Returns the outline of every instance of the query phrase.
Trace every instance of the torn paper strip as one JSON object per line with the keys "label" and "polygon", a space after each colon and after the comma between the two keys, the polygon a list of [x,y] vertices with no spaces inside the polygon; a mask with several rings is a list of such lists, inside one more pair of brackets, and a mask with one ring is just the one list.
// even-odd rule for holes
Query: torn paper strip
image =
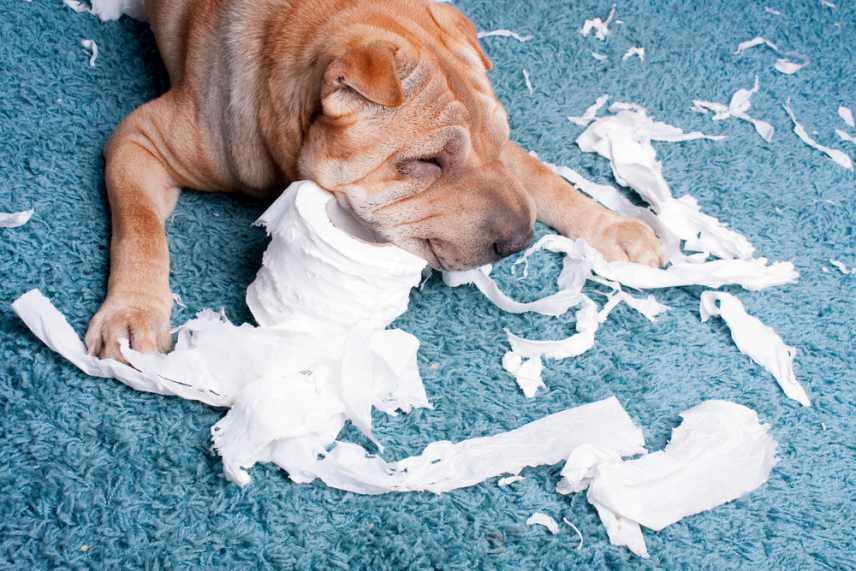
{"label": "torn paper strip", "polygon": [[563,517],[563,522],[567,525],[572,528],[578,537],[579,541],[574,550],[579,551],[582,549],[584,541],[583,536],[581,532],[578,527],[569,520]]}
{"label": "torn paper strip", "polygon": [[554,464],[566,458],[577,445],[586,444],[612,448],[624,457],[644,452],[644,437],[615,397],[563,411],[540,419],[508,432],[454,443],[445,441],[431,443],[421,455],[390,463],[369,454],[360,446],[350,443],[339,443],[320,461],[311,456],[301,468],[303,474],[314,474],[330,487],[363,494],[381,494],[390,492],[425,491],[440,493],[471,486],[504,473],[517,473],[525,467]]}
{"label": "torn paper strip", "polygon": [[77,0],[63,0],[63,4],[71,9],[76,13],[90,13],[91,11],[90,7]]}
{"label": "torn paper strip", "polygon": [[843,141],[851,143],[856,145],[856,136],[851,135],[844,131],[840,129],[836,129],[835,131],[838,137]]}
{"label": "torn paper strip", "polygon": [[525,36],[513,31],[505,29],[498,29],[491,31],[486,31],[478,32],[477,37],[480,39],[491,37],[497,37],[512,38],[519,42],[524,43],[531,40],[534,36]]}
{"label": "torn paper strip", "polygon": [[640,557],[649,556],[639,525],[658,531],[684,518],[713,508],[741,497],[757,489],[766,482],[775,463],[776,443],[769,433],[769,427],[760,423],[755,412],[741,405],[721,400],[710,400],[683,412],[681,425],[673,430],[671,440],[664,450],[645,455],[636,460],[620,461],[606,449],[582,454],[571,454],[563,472],[562,490],[578,490],[588,486],[587,500],[596,508],[613,544],[627,546]]}
{"label": "torn paper strip", "polygon": [[760,87],[757,75],[752,89],[739,89],[733,94],[728,106],[718,103],[700,100],[693,100],[693,110],[701,113],[714,112],[713,120],[718,121],[733,117],[751,123],[759,135],[767,142],[771,141],[775,131],[772,125],[764,121],[749,116],[748,112],[751,107],[751,96],[758,92]]}
{"label": "torn paper strip", "polygon": [[604,54],[597,52],[592,51],[591,54],[593,58],[599,61],[606,61],[609,57],[605,54]]}
{"label": "torn paper strip", "polygon": [[783,14],[782,12],[778,10],[771,7],[765,7],[764,9],[766,13],[777,16],[782,16]]}
{"label": "torn paper strip", "polygon": [[530,96],[534,95],[534,87],[531,80],[530,75],[527,69],[523,67],[522,72],[527,90]]}
{"label": "torn paper strip", "polygon": [[0,212],[0,228],[15,228],[27,224],[34,214],[34,209],[29,209],[29,210],[11,213]]}
{"label": "torn paper strip", "polygon": [[586,20],[579,31],[582,36],[587,37],[593,30],[597,40],[605,40],[610,33],[609,26],[615,18],[616,12],[616,7],[613,5],[605,22],[598,17]]}
{"label": "torn paper strip", "polygon": [[[845,275],[850,273],[850,271],[846,265],[838,260],[830,259],[829,261],[831,265],[832,265],[840,272]],[[854,272],[856,272],[856,268],[854,268]]]}
{"label": "torn paper strip", "polygon": [[98,57],[98,47],[95,41],[90,39],[83,39],[80,43],[83,48],[89,55],[89,66],[93,68]]}
{"label": "torn paper strip", "polygon": [[526,523],[529,527],[536,525],[542,526],[548,530],[551,534],[555,535],[559,533],[559,524],[550,516],[541,512],[535,512],[527,519]]}
{"label": "torn paper strip", "polygon": [[103,21],[118,20],[122,15],[126,15],[134,19],[142,21],[147,21],[146,14],[145,0],[91,0],[91,12]]}
{"label": "torn paper strip", "polygon": [[608,95],[605,94],[599,97],[598,97],[596,101],[584,111],[583,115],[579,116],[569,116],[568,119],[571,123],[582,126],[586,126],[594,121],[598,112],[606,103],[608,99]]}
{"label": "torn paper strip", "polygon": [[622,57],[622,61],[625,61],[635,56],[639,58],[640,61],[644,63],[645,59],[645,49],[641,47],[630,47],[625,53]]}
{"label": "torn paper strip", "polygon": [[700,311],[702,322],[718,316],[724,320],[730,329],[732,338],[740,351],[747,355],[755,362],[772,374],[786,395],[806,407],[810,407],[810,400],[804,389],[796,379],[793,366],[796,349],[785,344],[779,335],[771,328],[747,313],[741,301],[733,295],[723,292],[707,291],[701,294]]}
{"label": "torn paper strip", "polygon": [[[759,36],[740,43],[733,55],[740,55],[745,51],[760,46],[764,46],[779,54],[786,56],[785,58],[778,58],[773,67],[778,71],[785,74],[791,74],[795,73],[810,63],[809,57],[796,52],[784,52],[775,44],[763,36]],[[792,61],[794,59],[800,60],[798,62]]]}
{"label": "torn paper strip", "polygon": [[856,128],[856,121],[854,121],[854,117],[852,111],[847,107],[843,106],[839,106],[838,111],[839,116],[848,126],[852,128]]}
{"label": "torn paper strip", "polygon": [[853,167],[851,157],[842,151],[821,145],[813,139],[805,128],[797,119],[790,105],[790,100],[789,98],[783,106],[794,125],[794,133],[807,145],[825,154],[838,165],[852,171]]}

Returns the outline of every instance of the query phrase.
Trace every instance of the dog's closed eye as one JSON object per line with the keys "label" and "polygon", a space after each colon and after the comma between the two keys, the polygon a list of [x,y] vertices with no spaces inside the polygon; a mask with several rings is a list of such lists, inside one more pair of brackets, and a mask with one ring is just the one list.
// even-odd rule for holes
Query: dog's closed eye
{"label": "dog's closed eye", "polygon": [[404,161],[399,166],[399,171],[404,175],[419,179],[436,178],[442,175],[444,167],[443,160],[439,157],[423,157],[423,158]]}

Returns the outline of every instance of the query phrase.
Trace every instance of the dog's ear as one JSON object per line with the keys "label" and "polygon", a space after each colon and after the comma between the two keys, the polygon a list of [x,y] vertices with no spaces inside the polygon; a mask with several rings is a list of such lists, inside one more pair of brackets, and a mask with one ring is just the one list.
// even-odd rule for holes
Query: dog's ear
{"label": "dog's ear", "polygon": [[473,24],[460,10],[449,4],[433,2],[429,7],[429,12],[436,25],[446,34],[451,37],[453,42],[462,38],[466,41],[466,45],[450,45],[446,42],[449,48],[467,61],[473,61],[474,54],[486,70],[492,69],[492,63],[481,48],[478,41],[476,28]]}
{"label": "dog's ear", "polygon": [[350,47],[343,55],[335,58],[326,70],[322,95],[324,110],[335,115],[342,115],[355,106],[348,104],[347,90],[351,90],[366,100],[385,107],[399,107],[404,103],[405,97],[398,71],[397,56],[399,52],[399,47],[388,41],[377,41],[372,43]]}

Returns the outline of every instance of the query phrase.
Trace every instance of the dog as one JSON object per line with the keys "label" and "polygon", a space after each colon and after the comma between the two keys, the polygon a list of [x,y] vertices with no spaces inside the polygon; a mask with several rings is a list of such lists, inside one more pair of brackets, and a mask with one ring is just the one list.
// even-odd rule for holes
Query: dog
{"label": "dog", "polygon": [[164,95],[139,107],[123,120],[105,146],[105,179],[113,221],[107,296],[85,334],[89,353],[123,361],[117,340],[128,337],[132,348],[146,352],[170,350],[171,295],[165,223],[183,188],[274,198],[290,181],[309,179],[331,192],[339,203],[382,238],[420,256],[438,270],[459,270],[491,263],[528,246],[536,218],[569,237],[584,238],[607,258],[660,266],[660,243],[651,229],[640,222],[623,218],[589,200],[510,140],[508,120],[487,76],[492,64],[480,47],[474,25],[456,7],[424,0],[145,0],[145,10],[172,85]]}

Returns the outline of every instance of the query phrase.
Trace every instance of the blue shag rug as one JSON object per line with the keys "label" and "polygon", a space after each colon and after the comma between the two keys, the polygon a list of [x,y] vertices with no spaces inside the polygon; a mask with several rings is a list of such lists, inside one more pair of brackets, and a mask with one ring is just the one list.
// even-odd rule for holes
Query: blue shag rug
{"label": "blue shag rug", "polygon": [[[748,236],[762,256],[795,262],[802,276],[798,284],[756,293],[734,290],[751,311],[799,349],[795,370],[815,403],[809,410],[784,397],[772,378],[736,350],[722,321],[699,322],[697,288],[666,289],[656,296],[672,308],[656,325],[621,306],[600,331],[595,348],[579,358],[547,363],[546,391],[527,401],[500,366],[506,327],[530,337],[559,338],[573,330],[573,317],[510,316],[497,310],[473,288],[446,289],[437,277],[412,295],[412,307],[397,325],[421,338],[420,366],[434,408],[392,418],[378,414],[376,431],[393,459],[417,453],[430,441],[472,437],[508,430],[550,413],[615,394],[645,431],[649,448],[665,445],[680,412],[706,399],[730,399],[756,409],[778,440],[780,461],[766,486],[742,499],[645,535],[652,557],[647,563],[608,543],[603,527],[582,495],[561,497],[554,490],[561,466],[525,470],[526,480],[502,490],[494,481],[444,495],[416,494],[362,497],[312,485],[294,485],[277,468],[258,466],[245,490],[223,479],[219,458],[209,450],[209,429],[223,413],[195,403],[134,392],[115,381],[88,378],[33,338],[8,308],[12,300],[32,287],[42,288],[81,333],[102,299],[107,278],[109,221],[103,181],[102,145],[125,114],[166,89],[166,77],[147,26],[128,20],[106,24],[65,8],[59,0],[4,0],[0,32],[0,212],[36,208],[29,225],[0,233],[0,568],[348,568],[525,569],[542,568],[841,569],[854,567],[856,378],[854,374],[856,277],[828,267],[830,257],[856,266],[856,177],[797,140],[781,104],[789,97],[799,118],[821,142],[856,153],[833,135],[840,103],[856,109],[856,4],[841,0],[835,10],[809,0],[774,0],[781,17],[765,12],[763,1],[621,2],[606,42],[577,34],[585,18],[608,16],[609,1],[460,0],[481,31],[507,27],[534,37],[526,44],[505,38],[484,39],[499,96],[510,110],[513,138],[551,162],[568,164],[596,181],[612,182],[607,161],[580,153],[573,143],[581,128],[567,123],[603,93],[646,106],[655,117],[682,127],[729,135],[726,141],[657,145],[674,194],[693,193],[705,209]],[[189,307],[175,310],[174,323],[181,323],[203,308],[222,306],[235,322],[251,319],[243,298],[267,242],[261,230],[250,226],[266,205],[230,196],[187,192],[169,223],[173,287]],[[692,98],[726,102],[736,89],[751,87],[756,74],[762,83],[751,110],[777,128],[773,143],[765,144],[746,122],[715,122],[690,110]],[[530,280],[515,280],[506,261],[495,272],[509,293],[526,300],[552,291],[560,260],[544,253],[534,260]],[[774,54],[759,48],[735,58],[736,44],[759,34],[811,58],[811,64],[791,77],[773,71]],[[586,537],[582,550],[567,526],[556,537],[524,523],[535,510],[574,522]],[[93,69],[80,45],[81,38],[94,38],[102,51]],[[645,46],[647,59],[620,61],[627,47]],[[526,90],[521,69],[530,71],[535,94]],[[604,63],[593,59],[592,49],[610,56]]]}

